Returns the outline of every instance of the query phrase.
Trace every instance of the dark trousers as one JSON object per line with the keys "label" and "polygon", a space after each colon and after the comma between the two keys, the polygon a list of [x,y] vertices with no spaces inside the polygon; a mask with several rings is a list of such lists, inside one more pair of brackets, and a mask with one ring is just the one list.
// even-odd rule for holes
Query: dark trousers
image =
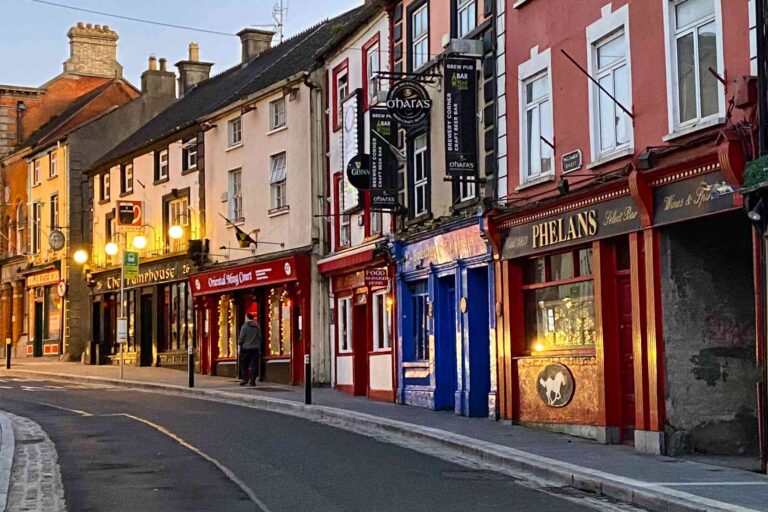
{"label": "dark trousers", "polygon": [[243,349],[240,353],[240,369],[241,379],[244,381],[248,381],[255,382],[256,379],[260,377],[260,349]]}

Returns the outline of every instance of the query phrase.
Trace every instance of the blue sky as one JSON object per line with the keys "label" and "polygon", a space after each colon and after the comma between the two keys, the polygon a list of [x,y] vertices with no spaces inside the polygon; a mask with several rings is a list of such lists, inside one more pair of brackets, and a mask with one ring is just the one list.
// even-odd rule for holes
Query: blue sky
{"label": "blue sky", "polygon": [[[239,38],[232,36],[216,35],[145,24],[41,4],[30,0],[1,0],[3,8],[0,24],[0,84],[39,86],[62,71],[62,65],[69,55],[67,30],[78,21],[106,24],[119,34],[118,59],[124,67],[124,76],[138,87],[141,73],[146,67],[149,54],[167,58],[170,64],[186,58],[188,43],[195,40],[200,45],[201,59],[215,63],[212,73],[217,73],[237,63],[240,58]],[[54,2],[77,7],[234,34],[242,28],[273,23],[272,8],[278,0],[131,0],[50,0]],[[287,36],[299,32],[325,18],[330,17],[362,4],[364,0],[283,0],[288,8],[284,31]]]}

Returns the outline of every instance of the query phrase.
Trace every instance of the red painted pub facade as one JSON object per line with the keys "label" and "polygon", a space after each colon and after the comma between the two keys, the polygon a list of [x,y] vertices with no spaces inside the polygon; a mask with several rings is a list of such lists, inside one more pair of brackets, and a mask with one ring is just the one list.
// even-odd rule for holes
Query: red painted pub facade
{"label": "red painted pub facade", "polygon": [[756,327],[752,229],[741,208],[739,159],[749,157],[755,105],[751,87],[747,3],[722,0],[584,1],[577,7],[556,10],[551,0],[506,3],[505,12],[505,69],[498,79],[504,86],[506,109],[500,109],[498,205],[488,212],[488,234],[495,254],[496,328],[492,335],[497,359],[499,416],[519,423],[593,438],[603,442],[633,444],[638,451],[676,455],[689,450],[713,454],[758,455],[760,410],[755,375],[761,332]]}
{"label": "red painted pub facade", "polygon": [[309,350],[309,337],[302,334],[310,332],[311,305],[309,297],[310,287],[310,256],[299,253],[286,257],[252,262],[235,266],[221,267],[192,275],[188,280],[195,304],[201,374],[234,376],[237,366],[237,335],[248,311],[253,314],[262,327],[263,340],[262,353],[262,372],[266,381],[296,384],[303,382],[303,357]]}

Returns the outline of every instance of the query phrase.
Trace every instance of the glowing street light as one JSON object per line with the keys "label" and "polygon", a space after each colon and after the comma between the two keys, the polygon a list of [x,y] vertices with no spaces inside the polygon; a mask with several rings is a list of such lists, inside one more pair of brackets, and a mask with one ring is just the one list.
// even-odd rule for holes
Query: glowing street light
{"label": "glowing street light", "polygon": [[88,252],[82,249],[80,249],[75,252],[73,256],[74,261],[78,264],[81,265],[85,264],[88,260]]}
{"label": "glowing street light", "polygon": [[147,245],[147,240],[145,236],[142,235],[138,235],[132,239],[132,244],[135,248],[140,250],[144,249]]}
{"label": "glowing street light", "polygon": [[172,225],[169,229],[169,236],[174,239],[178,240],[184,236],[184,230],[182,226],[178,225]]}
{"label": "glowing street light", "polygon": [[113,242],[110,242],[106,244],[105,249],[106,254],[110,256],[114,256],[118,253],[119,249],[119,248],[117,244]]}

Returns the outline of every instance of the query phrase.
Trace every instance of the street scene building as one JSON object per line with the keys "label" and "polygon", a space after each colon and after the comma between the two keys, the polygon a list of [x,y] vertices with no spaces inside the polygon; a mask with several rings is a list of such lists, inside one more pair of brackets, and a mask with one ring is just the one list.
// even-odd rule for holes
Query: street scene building
{"label": "street scene building", "polygon": [[[239,59],[226,69],[213,70],[220,47],[186,40],[177,48],[157,48],[185,56],[171,67],[166,57],[143,60],[138,87],[129,82],[117,57],[118,34],[106,25],[77,22],[67,32],[71,48],[62,73],[39,87],[0,84],[0,333],[8,363],[29,372],[106,379],[119,386],[127,374],[166,391],[202,383],[206,400],[225,400],[341,425],[366,434],[404,431],[462,449],[484,463],[530,449],[546,480],[564,478],[580,491],[593,489],[583,475],[601,474],[600,489],[629,505],[664,511],[690,499],[703,509],[762,510],[768,494],[677,490],[677,485],[760,486],[768,467],[768,326],[768,28],[763,0],[584,0],[577,5],[549,0],[368,0],[314,8],[322,12],[285,36],[285,5],[278,0],[272,25],[249,25],[229,33],[139,18],[130,21],[219,36]],[[730,468],[718,483],[702,477],[711,465]],[[645,492],[665,501],[647,505]],[[243,481],[226,477],[247,494]]]}

